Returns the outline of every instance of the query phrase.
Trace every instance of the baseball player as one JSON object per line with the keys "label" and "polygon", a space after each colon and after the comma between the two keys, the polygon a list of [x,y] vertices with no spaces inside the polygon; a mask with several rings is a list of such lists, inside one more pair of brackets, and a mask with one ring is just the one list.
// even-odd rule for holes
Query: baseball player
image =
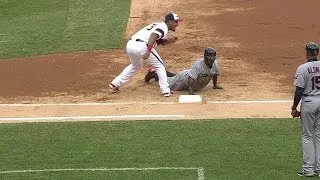
{"label": "baseball player", "polygon": [[141,68],[143,64],[148,64],[145,61],[149,60],[149,65],[154,68],[159,78],[159,83],[160,89],[162,93],[165,97],[169,97],[171,93],[167,79],[165,67],[163,61],[155,49],[158,44],[166,44],[171,43],[177,40],[176,38],[168,38],[168,30],[175,31],[180,21],[183,21],[174,13],[170,13],[165,16],[164,22],[154,23],[150,24],[143,28],[131,37],[126,46],[126,51],[128,55],[130,60],[130,64],[121,72],[121,74],[114,79],[109,86],[113,92],[119,92],[119,87],[131,79],[135,72]]}
{"label": "baseball player", "polygon": [[[301,138],[302,144],[303,158],[302,169],[298,173],[299,176],[311,176],[320,175],[320,108],[320,61],[318,61],[317,57],[319,50],[319,46],[313,42],[309,42],[305,48],[306,52],[307,62],[299,66],[296,71],[294,83],[296,87],[292,109],[291,113],[292,117],[300,117],[302,128],[302,134]],[[296,109],[301,99],[301,103],[300,112]]]}
{"label": "baseball player", "polygon": [[[213,89],[224,89],[217,84],[217,79],[219,72],[218,62],[216,58],[216,49],[209,47],[204,50],[204,58],[195,61],[192,65],[191,69],[182,71],[177,74],[174,74],[170,72],[167,72],[169,86],[172,91],[188,90],[189,95],[193,95],[195,90],[199,90],[207,86],[210,81],[213,80]],[[145,82],[149,82],[153,78],[157,79],[157,74],[149,70],[145,78]]]}

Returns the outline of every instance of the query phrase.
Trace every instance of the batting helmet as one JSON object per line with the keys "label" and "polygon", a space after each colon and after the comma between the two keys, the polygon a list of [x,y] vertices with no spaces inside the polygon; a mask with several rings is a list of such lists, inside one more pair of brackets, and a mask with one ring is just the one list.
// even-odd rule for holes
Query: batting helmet
{"label": "batting helmet", "polygon": [[310,42],[306,45],[305,50],[312,55],[318,55],[319,50],[319,46],[315,43],[314,42]]}
{"label": "batting helmet", "polygon": [[216,56],[216,50],[213,48],[209,47],[205,49],[204,53],[204,57],[207,59],[214,59]]}

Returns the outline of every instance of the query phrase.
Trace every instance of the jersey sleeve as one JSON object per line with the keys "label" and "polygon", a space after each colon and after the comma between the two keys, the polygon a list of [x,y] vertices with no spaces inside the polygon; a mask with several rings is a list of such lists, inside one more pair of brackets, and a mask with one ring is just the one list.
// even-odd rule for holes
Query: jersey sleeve
{"label": "jersey sleeve", "polygon": [[193,64],[189,72],[188,71],[188,76],[195,80],[196,78],[197,80],[197,78],[200,73],[200,69],[197,62]]}
{"label": "jersey sleeve", "polygon": [[164,23],[160,23],[156,26],[155,26],[152,33],[154,33],[158,35],[158,39],[165,39],[167,38],[168,28],[166,24]]}
{"label": "jersey sleeve", "polygon": [[211,71],[212,74],[219,74],[220,73],[218,60],[217,58],[214,62],[214,63],[210,71]]}
{"label": "jersey sleeve", "polygon": [[303,68],[302,66],[299,66],[297,69],[295,74],[294,85],[302,88],[305,88],[306,86],[305,81],[306,83],[304,76],[303,71],[304,73]]}

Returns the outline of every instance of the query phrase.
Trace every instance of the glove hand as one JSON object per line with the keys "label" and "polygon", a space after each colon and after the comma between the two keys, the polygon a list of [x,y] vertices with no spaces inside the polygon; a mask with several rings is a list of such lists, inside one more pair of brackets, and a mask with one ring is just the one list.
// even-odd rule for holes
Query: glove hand
{"label": "glove hand", "polygon": [[301,113],[297,110],[292,110],[291,113],[292,117],[294,118],[298,117],[296,118],[300,117]]}

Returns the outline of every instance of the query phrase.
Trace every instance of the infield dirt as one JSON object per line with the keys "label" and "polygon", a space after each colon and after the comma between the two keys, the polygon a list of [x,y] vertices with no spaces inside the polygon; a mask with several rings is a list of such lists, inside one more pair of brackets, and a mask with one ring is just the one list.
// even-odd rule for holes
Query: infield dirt
{"label": "infield dirt", "polygon": [[[144,25],[157,20],[161,21],[166,13],[170,11],[176,12],[183,20],[174,34],[180,39],[175,43],[165,46],[158,46],[157,50],[166,63],[166,69],[175,72],[189,68],[194,60],[202,57],[204,47],[214,47],[217,51],[217,56],[220,61],[221,74],[219,78],[219,83],[225,90],[212,90],[212,84],[196,94],[202,95],[206,101],[271,100],[292,100],[293,92],[293,79],[296,68],[305,61],[304,47],[307,42],[312,41],[319,42],[320,24],[311,17],[318,17],[318,9],[320,1],[314,0],[306,2],[299,0],[271,0],[267,1],[253,0],[218,0],[188,1],[178,0],[174,1],[164,0],[160,1],[154,0],[145,1],[141,0],[132,0],[130,15],[122,49],[113,50],[65,53],[0,61],[0,100],[1,104],[12,103],[60,103],[109,102],[119,103],[124,102],[140,102],[119,107],[111,107],[104,109],[87,111],[87,107],[74,107],[74,109],[56,109],[40,108],[26,109],[2,108],[1,117],[22,116],[34,116],[47,113],[52,115],[93,114],[113,115],[122,114],[140,114],[146,112],[153,114],[183,113],[195,118],[262,117],[290,117],[290,103],[281,104],[245,105],[215,104],[189,105],[182,104],[162,105],[149,105],[148,102],[177,102],[180,94],[187,94],[187,92],[175,92],[173,96],[166,98],[162,96],[156,83],[145,84],[143,80],[146,70],[142,69],[135,75],[133,79],[122,87],[120,93],[110,94],[108,90],[108,85],[114,77],[118,75],[129,62],[125,50],[125,46],[127,39]],[[203,116],[198,115],[203,112]]]}

